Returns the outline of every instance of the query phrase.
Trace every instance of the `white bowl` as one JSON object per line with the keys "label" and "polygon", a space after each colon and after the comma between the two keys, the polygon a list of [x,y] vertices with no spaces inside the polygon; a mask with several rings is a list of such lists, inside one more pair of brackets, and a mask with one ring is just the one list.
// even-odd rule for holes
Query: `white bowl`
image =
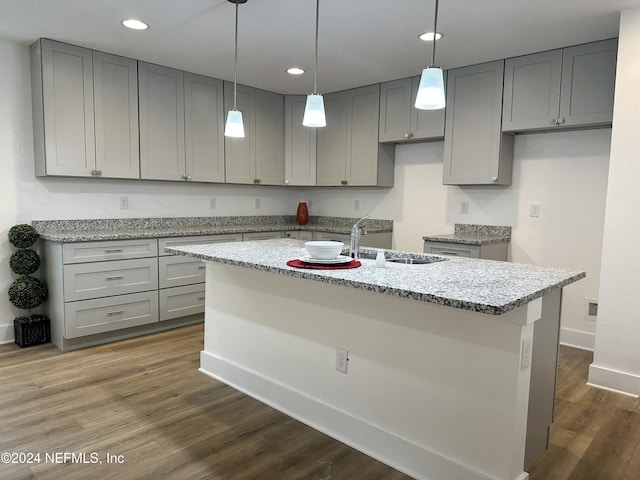
{"label": "white bowl", "polygon": [[311,257],[320,260],[329,260],[335,258],[340,254],[344,247],[344,243],[335,241],[309,241],[305,243],[305,248]]}

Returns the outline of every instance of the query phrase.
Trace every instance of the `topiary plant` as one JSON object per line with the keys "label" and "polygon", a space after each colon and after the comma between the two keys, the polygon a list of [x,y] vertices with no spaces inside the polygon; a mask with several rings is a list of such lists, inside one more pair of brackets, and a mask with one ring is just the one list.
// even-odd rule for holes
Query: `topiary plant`
{"label": "topiary plant", "polygon": [[10,301],[14,306],[21,309],[30,310],[39,306],[47,299],[48,291],[46,285],[40,280],[36,278],[28,276],[23,276],[14,281],[9,288],[8,293]]}
{"label": "topiary plant", "polygon": [[29,275],[37,271],[40,265],[40,259],[38,254],[33,250],[25,248],[21,248],[11,255],[9,262],[11,270],[18,275]]}
{"label": "topiary plant", "polygon": [[8,238],[11,244],[18,248],[27,248],[31,246],[36,242],[39,237],[39,235],[35,229],[31,226],[27,224],[21,224],[13,226],[8,233]]}

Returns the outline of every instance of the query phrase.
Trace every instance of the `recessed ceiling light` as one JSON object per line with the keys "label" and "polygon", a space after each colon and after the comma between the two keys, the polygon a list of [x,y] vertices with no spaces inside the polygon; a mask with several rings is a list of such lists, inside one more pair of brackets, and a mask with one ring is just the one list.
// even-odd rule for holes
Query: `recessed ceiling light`
{"label": "recessed ceiling light", "polygon": [[297,67],[292,67],[287,69],[287,73],[288,73],[292,75],[300,75],[306,72],[301,68]]}
{"label": "recessed ceiling light", "polygon": [[136,19],[126,19],[121,22],[121,24],[130,29],[137,30],[145,30],[149,28],[148,24]]}
{"label": "recessed ceiling light", "polygon": [[[426,32],[419,35],[419,38],[424,41],[433,41],[434,32]],[[442,39],[443,35],[443,34],[437,31],[436,36],[436,40]]]}

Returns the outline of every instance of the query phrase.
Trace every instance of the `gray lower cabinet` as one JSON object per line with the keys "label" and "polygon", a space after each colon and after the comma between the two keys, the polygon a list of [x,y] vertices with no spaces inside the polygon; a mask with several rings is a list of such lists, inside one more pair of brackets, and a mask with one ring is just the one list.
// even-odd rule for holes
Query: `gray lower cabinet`
{"label": "gray lower cabinet", "polygon": [[430,111],[417,109],[414,105],[420,80],[420,76],[396,80],[380,84],[380,95],[379,142],[405,142],[429,140],[438,140],[444,138],[445,118],[445,109],[435,110]]}
{"label": "gray lower cabinet", "polygon": [[[284,99],[282,95],[241,85],[237,85],[237,109],[242,112],[245,134],[244,138],[225,137],[226,165],[226,183],[247,184],[284,185],[285,177],[284,140]],[[225,110],[233,109],[233,83],[224,82],[224,98]]]}
{"label": "gray lower cabinet", "polygon": [[612,123],[614,96],[617,49],[617,40],[613,39],[508,59],[505,62],[505,75],[503,117],[503,131],[524,131],[547,130],[554,128],[568,128],[606,126]]}
{"label": "gray lower cabinet", "polygon": [[316,148],[317,128],[307,127],[302,124],[306,102],[306,96],[298,95],[285,95],[285,177],[284,182],[286,186],[316,185]]}
{"label": "gray lower cabinet", "polygon": [[443,185],[511,185],[514,136],[503,133],[501,127],[504,62],[501,60],[447,71],[447,107],[444,148],[443,177]]}
{"label": "gray lower cabinet", "polygon": [[504,261],[508,261],[508,242],[501,242],[477,245],[473,245],[450,242],[446,242],[424,241],[424,253],[428,253],[437,255],[456,256],[468,258],[477,258]]}
{"label": "gray lower cabinet", "polygon": [[378,142],[379,119],[380,84],[329,94],[324,97],[327,126],[320,129],[317,133],[317,185],[330,186],[393,186],[394,176],[395,146],[384,144]]}
{"label": "gray lower cabinet", "polygon": [[311,241],[314,239],[313,236],[313,232],[309,231],[304,231],[300,230],[302,231],[289,231],[285,232],[285,238],[298,239],[298,240],[307,241]]}
{"label": "gray lower cabinet", "polygon": [[139,178],[137,69],[135,60],[116,56],[42,38],[31,45],[32,99],[34,133],[35,175],[124,178]]}

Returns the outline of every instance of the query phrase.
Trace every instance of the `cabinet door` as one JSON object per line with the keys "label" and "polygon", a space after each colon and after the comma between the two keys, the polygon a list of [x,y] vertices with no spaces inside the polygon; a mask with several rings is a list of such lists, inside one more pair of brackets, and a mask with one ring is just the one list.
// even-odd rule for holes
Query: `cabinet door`
{"label": "cabinet door", "polygon": [[558,116],[560,101],[560,90],[562,67],[562,49],[545,52],[505,60],[505,75],[502,131],[513,131],[555,127]]}
{"label": "cabinet door", "polygon": [[394,142],[412,139],[413,133],[411,127],[411,122],[412,78],[405,78],[399,80],[383,83],[380,87],[379,139],[380,142]]}
{"label": "cabinet door", "polygon": [[203,182],[225,182],[224,163],[224,117],[223,94],[223,81],[189,73],[184,73],[185,146],[185,173],[189,180]]}
{"label": "cabinet door", "polygon": [[96,168],[102,177],[121,178],[140,178],[140,169],[138,119],[138,95],[137,60],[93,51],[93,68],[95,111],[95,132]]}
{"label": "cabinet door", "polygon": [[140,153],[141,167],[141,178],[146,179],[171,180],[182,180],[185,173],[184,109],[183,72],[156,65],[139,62]]}
{"label": "cabinet door", "polygon": [[285,99],[285,185],[316,185],[316,137],[317,127],[307,127],[302,124],[306,102],[306,96],[287,95]]}
{"label": "cabinet door", "polygon": [[447,109],[444,154],[443,183],[455,185],[493,184],[510,185],[513,147],[513,136],[501,133],[503,72],[505,62],[497,61],[448,71]]}
{"label": "cabinet door", "polygon": [[346,168],[348,184],[360,186],[377,185],[378,181],[378,131],[380,88],[379,84],[360,88],[349,91],[347,109],[348,118],[347,123],[347,159]]}
{"label": "cabinet door", "polygon": [[[226,183],[253,184],[256,179],[255,162],[255,143],[254,139],[255,115],[255,93],[253,89],[238,84],[237,89],[237,108],[242,114],[245,134],[245,138],[224,137],[226,161]],[[228,110],[233,109],[233,84],[225,81],[224,88],[225,120]]]}
{"label": "cabinet door", "polygon": [[[440,139],[444,138],[445,124],[445,114],[446,108],[435,110],[424,110],[415,108],[415,102],[420,81],[420,75],[412,78],[410,110],[411,114],[411,140]],[[444,80],[446,86],[447,72],[444,72]]]}
{"label": "cabinet door", "polygon": [[330,186],[343,185],[347,183],[346,175],[347,133],[347,98],[344,92],[324,95],[326,121],[328,125],[317,132],[317,184],[323,186]]}
{"label": "cabinet door", "polygon": [[255,116],[255,144],[256,178],[260,184],[271,185],[283,185],[285,164],[284,153],[284,96],[279,94],[256,89]]}
{"label": "cabinet door", "polygon": [[[42,111],[34,114],[36,126],[36,137],[45,138],[42,155],[36,155],[36,170],[38,175],[91,176],[95,166],[93,76],[92,50],[43,39],[34,45],[34,68],[37,87],[41,86],[41,92],[35,92],[42,100]],[[34,104],[34,110],[40,106]],[[40,56],[37,51],[39,46]]]}
{"label": "cabinet door", "polygon": [[617,39],[613,39],[563,49],[562,89],[561,93],[560,116],[563,121],[560,126],[611,124],[612,123],[617,52]]}

